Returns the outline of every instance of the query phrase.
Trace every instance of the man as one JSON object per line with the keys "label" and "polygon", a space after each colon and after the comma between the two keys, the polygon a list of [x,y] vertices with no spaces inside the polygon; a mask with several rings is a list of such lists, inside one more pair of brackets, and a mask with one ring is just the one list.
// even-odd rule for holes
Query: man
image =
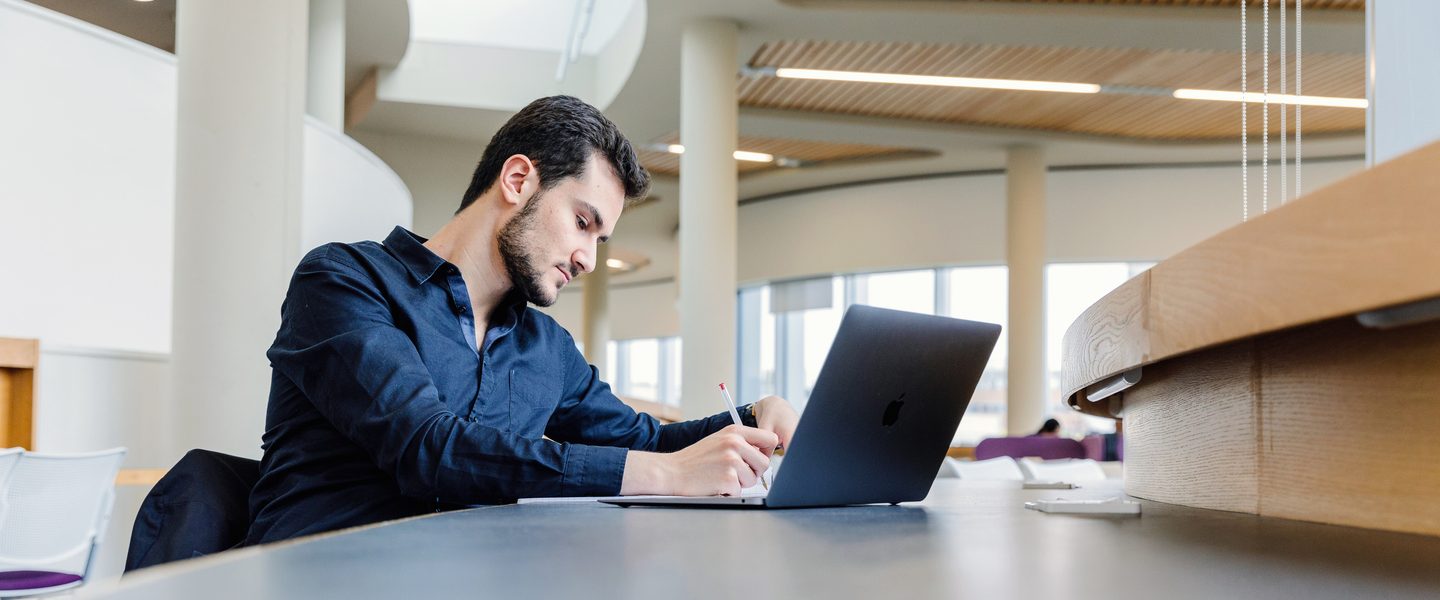
{"label": "man", "polygon": [[727,414],[667,426],[622,404],[579,353],[571,336],[551,318],[526,304],[553,305],[561,288],[581,273],[593,271],[597,244],[608,240],[626,202],[643,197],[650,182],[627,139],[594,108],[575,98],[560,96],[537,100],[512,117],[488,144],[456,216],[428,241],[398,227],[382,243],[328,244],[309,253],[298,265],[282,308],[282,323],[268,355],[273,369],[260,479],[252,493],[248,545],[467,505],[505,502],[519,497],[635,494],[730,495],[756,483],[776,446],[788,444],[799,417],[783,399],[771,396],[741,410],[748,427],[735,426]]}

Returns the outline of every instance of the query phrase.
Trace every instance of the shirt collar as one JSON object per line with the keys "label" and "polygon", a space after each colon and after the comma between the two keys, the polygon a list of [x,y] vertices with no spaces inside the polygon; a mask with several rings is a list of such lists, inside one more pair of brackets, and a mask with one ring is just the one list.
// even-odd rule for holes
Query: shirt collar
{"label": "shirt collar", "polygon": [[[431,279],[450,264],[422,244],[428,240],[397,225],[386,238],[384,244],[406,268],[417,286]],[[501,315],[500,324],[506,333],[518,323],[527,305],[524,293],[518,288],[512,288],[503,298],[495,313]]]}
{"label": "shirt collar", "polygon": [[423,245],[426,239],[415,234],[397,225],[384,241],[384,245],[404,266],[410,274],[415,284],[419,285],[430,279],[448,263]]}

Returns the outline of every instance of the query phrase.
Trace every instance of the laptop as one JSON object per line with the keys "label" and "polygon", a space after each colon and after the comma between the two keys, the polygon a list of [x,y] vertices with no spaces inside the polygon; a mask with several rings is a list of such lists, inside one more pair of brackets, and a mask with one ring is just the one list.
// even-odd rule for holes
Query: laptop
{"label": "laptop", "polygon": [[846,312],[813,390],[810,399],[767,495],[693,497],[677,496],[626,496],[605,498],[600,501],[621,506],[669,506],[729,508],[793,508],[918,501],[926,497],[1001,332],[1000,325],[855,305]]}

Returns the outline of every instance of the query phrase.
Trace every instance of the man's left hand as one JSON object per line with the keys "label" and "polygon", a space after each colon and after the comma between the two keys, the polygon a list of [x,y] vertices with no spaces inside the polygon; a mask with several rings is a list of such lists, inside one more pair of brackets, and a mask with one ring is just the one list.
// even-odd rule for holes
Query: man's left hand
{"label": "man's left hand", "polygon": [[764,397],[754,405],[753,409],[756,420],[757,428],[774,433],[779,439],[781,447],[788,448],[799,420],[798,414],[785,399],[774,395]]}

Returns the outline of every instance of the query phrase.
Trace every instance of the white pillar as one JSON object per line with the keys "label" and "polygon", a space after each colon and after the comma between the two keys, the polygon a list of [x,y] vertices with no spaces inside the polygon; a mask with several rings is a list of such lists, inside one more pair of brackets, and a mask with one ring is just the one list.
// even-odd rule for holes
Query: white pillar
{"label": "white pillar", "polygon": [[1007,427],[1010,435],[1032,434],[1041,425],[1046,391],[1044,320],[1045,214],[1046,167],[1041,149],[1033,146],[1018,146],[1007,149],[1007,218],[1008,314]]}
{"label": "white pillar", "polygon": [[1440,56],[1440,37],[1434,34],[1440,23],[1440,3],[1433,0],[1372,0],[1366,3],[1367,71],[1367,95],[1369,102],[1367,117],[1367,166],[1381,162],[1440,139],[1440,113],[1435,110],[1436,98],[1440,96],[1440,69],[1435,68],[1434,57]]}
{"label": "white pillar", "polygon": [[288,0],[250,0],[243,2],[180,0],[177,10],[176,43],[178,72],[172,371],[179,449],[201,447],[244,456],[259,456],[271,373],[265,355],[278,327],[280,306],[290,274],[299,258],[303,122],[306,84],[307,3]]}
{"label": "white pillar", "polygon": [[601,377],[606,377],[607,359],[607,347],[610,340],[610,325],[608,304],[609,296],[609,269],[606,263],[609,256],[608,244],[597,245],[596,264],[595,270],[584,277],[583,284],[583,299],[582,340],[587,361],[597,368]]}
{"label": "white pillar", "polygon": [[307,113],[337,130],[344,130],[345,91],[344,87],[346,42],[345,29],[345,0],[309,0],[307,97],[306,101]]}
{"label": "white pillar", "polygon": [[[681,53],[681,143],[686,147],[680,162],[680,313],[682,341],[681,408],[686,418],[714,414],[723,408],[716,385],[723,381],[732,386],[736,380],[737,172],[733,156],[737,141],[737,24],[716,18],[691,22],[683,29]],[[753,399],[735,398],[741,404]]]}

